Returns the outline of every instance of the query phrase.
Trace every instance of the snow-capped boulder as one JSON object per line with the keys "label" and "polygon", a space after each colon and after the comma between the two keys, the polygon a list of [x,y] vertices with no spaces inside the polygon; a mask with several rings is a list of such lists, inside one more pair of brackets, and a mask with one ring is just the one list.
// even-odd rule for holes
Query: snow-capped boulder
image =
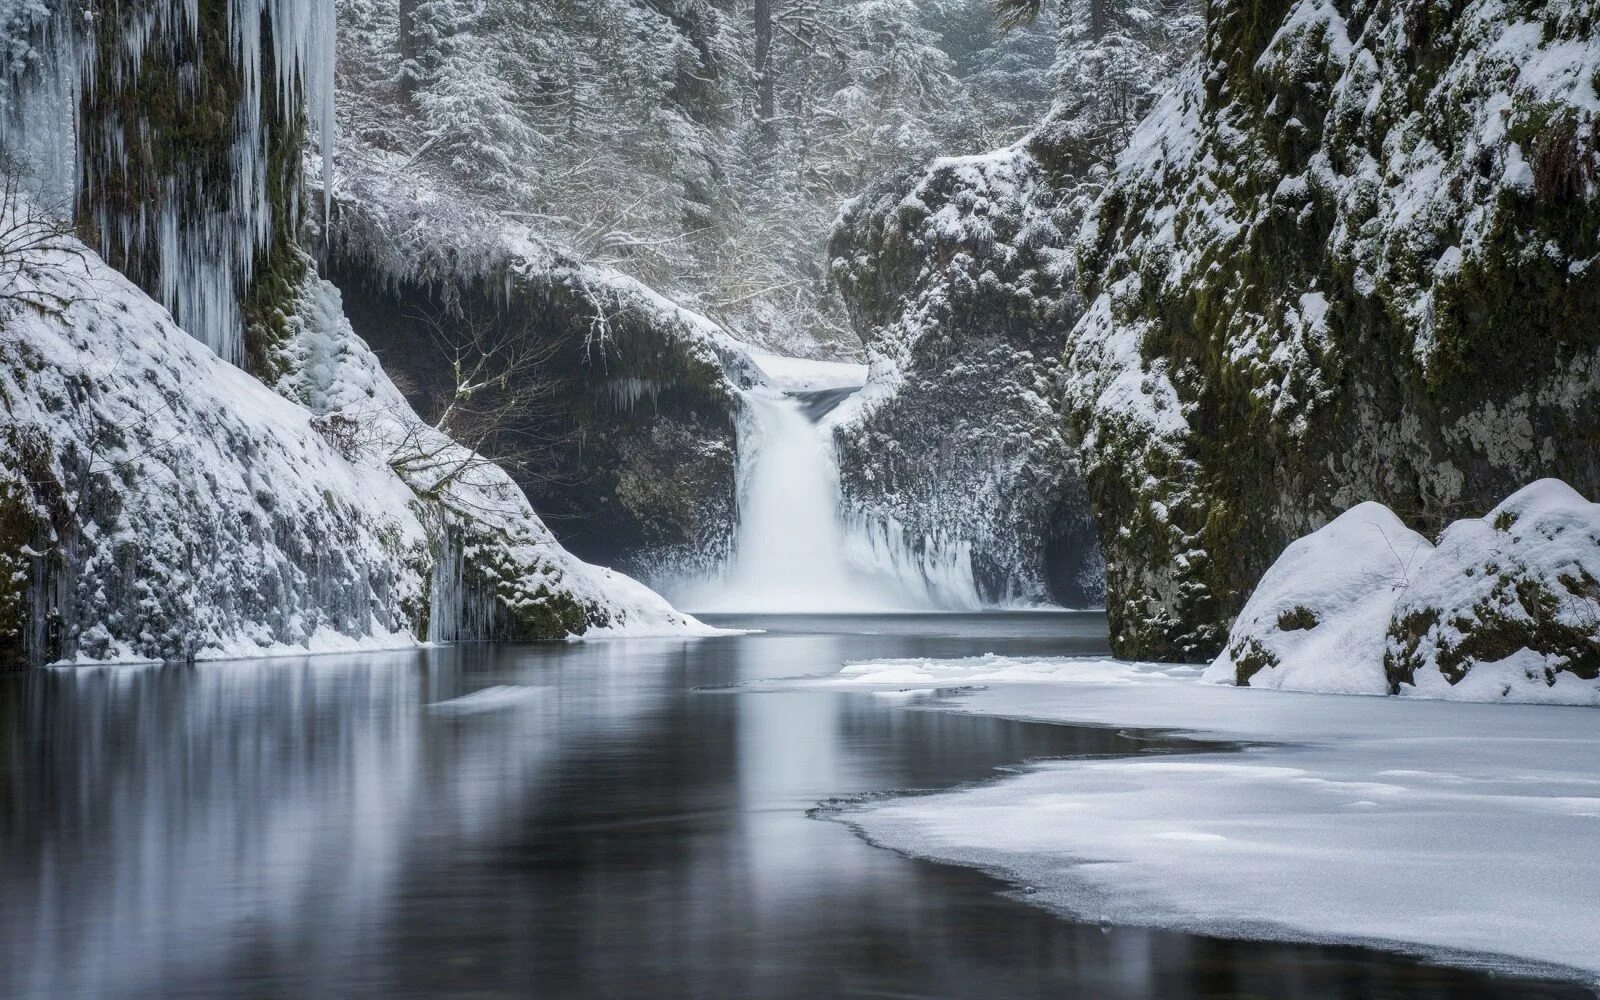
{"label": "snow-capped boulder", "polygon": [[1292,543],[1265,574],[1233,626],[1226,647],[1204,674],[1208,681],[1284,689],[1382,695],[1390,689],[1383,668],[1385,634],[1396,599],[1434,549],[1427,539],[1410,529],[1386,506],[1369,500],[1350,509],[1319,530]]}
{"label": "snow-capped boulder", "polygon": [[1394,606],[1384,662],[1388,680],[1399,693],[1478,700],[1533,700],[1600,704],[1600,568],[1600,508],[1557,479],[1543,479],[1522,488],[1481,519],[1464,519],[1451,525]]}
{"label": "snow-capped boulder", "polygon": [[1373,502],[1360,503],[1321,529],[1291,544],[1263,577],[1231,629],[1226,647],[1203,675],[1208,681],[1279,689],[1352,694],[1397,694],[1466,701],[1516,701],[1600,705],[1600,508],[1557,479],[1542,479],[1522,488],[1482,518],[1457,520],[1444,531],[1436,546],[1405,526],[1386,506]]}

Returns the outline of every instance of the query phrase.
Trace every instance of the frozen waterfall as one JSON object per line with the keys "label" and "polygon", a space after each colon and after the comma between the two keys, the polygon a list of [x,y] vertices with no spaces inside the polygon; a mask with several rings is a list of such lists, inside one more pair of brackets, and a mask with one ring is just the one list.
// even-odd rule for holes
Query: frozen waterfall
{"label": "frozen waterfall", "polygon": [[675,589],[674,602],[690,611],[786,613],[920,611],[976,608],[979,604],[970,565],[963,550],[941,559],[916,559],[883,543],[879,532],[850,529],[841,521],[839,479],[828,432],[808,418],[805,407],[793,395],[761,388],[746,394],[746,413],[740,432],[740,517],[732,556],[720,576]]}

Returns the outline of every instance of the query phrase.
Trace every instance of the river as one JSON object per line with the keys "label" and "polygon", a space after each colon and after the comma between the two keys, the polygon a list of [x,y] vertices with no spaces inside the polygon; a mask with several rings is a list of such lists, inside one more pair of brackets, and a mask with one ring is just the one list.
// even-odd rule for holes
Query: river
{"label": "river", "polygon": [[1589,997],[1580,987],[1453,969],[1366,949],[1220,940],[1179,933],[1075,924],[1046,913],[985,874],[912,859],[872,846],[815,807],[831,799],[978,782],[1029,758],[1193,750],[1168,736],[921,711],[869,693],[738,691],[742,681],[835,671],[844,661],[883,657],[1104,653],[1105,621],[1093,613],[727,617],[713,621],[765,632],[707,639],[464,646],[413,652],[201,664],[43,670],[0,677],[0,993],[19,996],[365,996],[824,997]]}

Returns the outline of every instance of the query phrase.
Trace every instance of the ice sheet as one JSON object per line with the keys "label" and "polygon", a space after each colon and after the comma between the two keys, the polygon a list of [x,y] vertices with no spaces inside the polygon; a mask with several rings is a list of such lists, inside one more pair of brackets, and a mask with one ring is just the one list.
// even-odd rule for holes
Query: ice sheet
{"label": "ice sheet", "polygon": [[954,693],[943,709],[1082,724],[1174,730],[1226,740],[1216,752],[1115,759],[1052,761],[986,785],[941,794],[880,800],[845,814],[872,840],[908,853],[995,870],[1034,890],[1030,899],[1093,921],[1183,928],[1218,935],[1365,942],[1494,965],[1566,967],[1577,977],[1600,983],[1600,715],[1590,709],[1290,693],[1196,684],[1192,668],[1098,660],[1019,660],[991,656],[961,661],[914,660],[852,665],[839,675],[802,682],[809,686],[877,691],[940,690]]}

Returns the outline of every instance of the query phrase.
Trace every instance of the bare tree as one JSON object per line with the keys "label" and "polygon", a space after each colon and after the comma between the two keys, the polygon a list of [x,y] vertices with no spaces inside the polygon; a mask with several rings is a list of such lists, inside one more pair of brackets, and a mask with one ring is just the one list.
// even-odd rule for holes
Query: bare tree
{"label": "bare tree", "polygon": [[40,287],[38,283],[20,280],[32,272],[69,258],[82,259],[85,251],[73,238],[74,232],[70,222],[40,209],[23,194],[17,172],[0,163],[3,179],[0,185],[0,305],[17,304],[45,314],[59,313],[75,300],[70,295]]}
{"label": "bare tree", "polygon": [[[427,331],[445,376],[422,392],[414,389],[408,395],[428,397],[430,420],[400,419],[383,445],[388,464],[419,494],[449,505],[474,502],[453,486],[471,478],[474,471],[492,465],[506,470],[523,482],[547,475],[565,438],[561,431],[556,379],[550,369],[561,342],[541,338],[530,320],[517,321],[499,317],[425,313],[414,317]],[[337,435],[341,429],[330,427],[323,433]]]}

